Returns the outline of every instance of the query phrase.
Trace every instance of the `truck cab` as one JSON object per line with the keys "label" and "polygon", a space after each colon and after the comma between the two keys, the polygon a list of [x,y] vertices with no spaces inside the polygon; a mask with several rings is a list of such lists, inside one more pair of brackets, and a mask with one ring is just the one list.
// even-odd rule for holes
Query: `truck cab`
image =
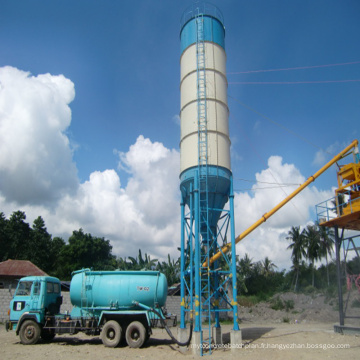
{"label": "truck cab", "polygon": [[31,276],[20,279],[13,298],[10,303],[9,313],[10,317],[6,325],[7,330],[16,330],[17,335],[18,334],[23,323],[28,320],[35,322],[40,331],[45,319],[45,315],[51,314],[52,315],[59,313],[62,301],[61,292],[61,284],[58,278],[46,276]]}

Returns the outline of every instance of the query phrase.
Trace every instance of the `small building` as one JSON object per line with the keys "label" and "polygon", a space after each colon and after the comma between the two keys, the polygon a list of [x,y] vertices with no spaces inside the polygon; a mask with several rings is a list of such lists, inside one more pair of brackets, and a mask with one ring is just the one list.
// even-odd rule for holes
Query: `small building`
{"label": "small building", "polygon": [[0,322],[3,322],[8,319],[8,314],[9,304],[17,286],[18,282],[22,277],[29,276],[47,276],[47,274],[31,262],[26,260],[8,260],[0,263]]}
{"label": "small building", "polygon": [[27,260],[8,260],[0,263],[0,289],[16,288],[18,282],[22,277],[29,276],[48,276],[47,274],[31,262]]}

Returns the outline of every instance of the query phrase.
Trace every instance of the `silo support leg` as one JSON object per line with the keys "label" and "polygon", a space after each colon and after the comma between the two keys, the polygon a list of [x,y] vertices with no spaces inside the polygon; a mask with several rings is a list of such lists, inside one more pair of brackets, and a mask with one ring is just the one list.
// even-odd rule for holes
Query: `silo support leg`
{"label": "silo support leg", "polygon": [[[186,328],[178,328],[178,334],[177,338],[179,342],[184,343],[188,340],[189,334],[188,336],[188,332]],[[187,352],[188,348],[189,347],[184,346],[180,346],[182,347],[179,347],[180,352],[184,353]]]}
{"label": "silo support leg", "polygon": [[202,335],[202,331],[194,331],[192,335],[191,345],[192,351],[193,354],[196,355],[201,356],[202,354],[202,348],[201,350],[202,342],[201,343]]}
{"label": "silo support leg", "polygon": [[241,348],[242,346],[242,334],[241,330],[231,330],[230,333],[230,341],[231,351],[234,352]]}
{"label": "silo support leg", "polygon": [[217,345],[221,345],[223,344],[222,339],[222,330],[221,326],[214,326],[212,329],[212,339],[214,340],[214,344]]}

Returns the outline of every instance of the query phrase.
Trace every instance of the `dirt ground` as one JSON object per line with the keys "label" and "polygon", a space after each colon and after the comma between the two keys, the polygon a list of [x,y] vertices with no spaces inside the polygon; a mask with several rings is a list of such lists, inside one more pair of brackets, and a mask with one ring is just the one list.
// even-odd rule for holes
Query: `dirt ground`
{"label": "dirt ground", "polygon": [[[334,326],[339,320],[339,314],[336,308],[336,300],[330,301],[321,295],[309,295],[289,293],[278,295],[283,303],[290,302],[293,306],[289,309],[273,310],[273,302],[269,301],[249,307],[239,307],[239,314],[240,326],[242,334],[242,347],[230,349],[230,331],[233,325],[222,325],[222,339],[224,345],[212,350],[211,359],[264,359],[268,360],[287,359],[360,359],[360,335],[343,335],[334,332]],[[40,342],[35,345],[26,346],[21,344],[15,332],[6,332],[4,326],[0,324],[0,360],[17,359],[37,360],[41,359],[54,360],[62,359],[71,360],[81,359],[92,360],[132,359],[159,360],[194,359],[199,357],[193,353],[191,347],[183,354],[177,345],[173,344],[165,330],[155,329],[152,336],[142,349],[133,349],[126,346],[113,349],[104,347],[99,337],[91,337],[83,334],[56,336],[51,343]],[[359,316],[359,308],[348,308],[348,314]],[[353,326],[360,327],[358,318]],[[176,336],[178,330],[173,328],[172,332]],[[351,325],[350,321],[346,321],[346,325]],[[206,330],[203,335],[206,339]],[[360,295],[356,294],[357,300]]]}
{"label": "dirt ground", "polygon": [[[231,325],[223,325],[222,330],[225,347],[212,350],[212,359],[265,359],[359,359],[360,351],[360,335],[343,335],[333,332],[333,324],[327,323],[292,323],[243,324],[241,328],[243,341],[243,348],[232,349],[225,343],[229,343]],[[25,346],[19,343],[19,339],[14,332],[6,332],[2,326],[0,332],[0,356],[1,360],[14,359],[24,359],[31,360],[46,359],[50,360],[65,359],[77,360],[75,359],[103,360],[119,358],[124,359],[154,359],[158,360],[167,359],[188,359],[199,358],[189,349],[185,354],[181,353],[179,347],[173,344],[164,330],[157,329],[144,348],[138,349],[132,349],[128,347],[110,348],[104,347],[99,337],[91,337],[81,334],[70,336],[58,336],[50,343],[39,342],[38,344]]]}

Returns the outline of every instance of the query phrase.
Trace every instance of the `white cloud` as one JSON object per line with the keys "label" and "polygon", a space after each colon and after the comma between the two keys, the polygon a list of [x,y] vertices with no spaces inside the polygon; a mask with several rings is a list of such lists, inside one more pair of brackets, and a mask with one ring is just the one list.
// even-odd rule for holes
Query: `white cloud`
{"label": "white cloud", "polygon": [[[67,238],[73,231],[82,227],[85,232],[111,240],[114,255],[123,256],[136,256],[139,248],[156,258],[165,259],[169,252],[173,258],[179,256],[180,231],[179,152],[140,135],[134,144],[126,151],[115,151],[119,158],[119,168],[128,172],[127,184],[122,184],[119,174],[113,169],[92,172],[87,181],[79,184],[68,138],[65,133],[71,123],[71,112],[69,105],[75,95],[73,83],[62,75],[54,76],[49,74],[32,76],[28,73],[10,67],[0,68],[0,211],[4,211],[7,216],[19,208],[26,212],[30,223],[39,215],[43,216],[50,234]],[[291,226],[304,225],[310,220],[310,211],[316,204],[332,196],[331,192],[320,192],[314,185],[305,190],[270,219],[241,242],[237,247],[237,252],[241,258],[246,252],[257,261],[267,256],[281,268],[290,266],[290,254],[286,250],[288,243],[285,238]],[[256,175],[257,182],[253,187],[254,193],[235,193],[235,218],[237,235],[243,231],[281,201],[295,188],[255,190],[269,185],[263,183],[302,183],[306,180],[293,164],[284,164],[280,156],[271,156],[268,161],[268,167]]]}
{"label": "white cloud", "polygon": [[59,202],[54,212],[45,211],[43,216],[50,232],[57,234],[70,234],[74,230],[82,227],[84,231],[110,240],[113,247],[113,253],[119,256],[136,256],[139,248],[156,258],[166,259],[168,252],[173,257],[179,256],[177,249],[180,236],[180,211],[178,191],[179,152],[167,149],[161,144],[139,136],[135,144],[131,146],[128,152],[119,153],[120,162],[126,167],[130,175],[126,188],[122,187],[119,175],[112,168],[102,172],[96,171],[91,174],[89,180],[79,185],[76,193],[64,196]]}
{"label": "white cloud", "polygon": [[[289,243],[285,238],[292,225],[293,226],[305,225],[310,220],[310,211],[314,209],[317,204],[333,195],[332,191],[319,191],[313,184],[305,189],[271,217],[257,229],[240,242],[237,248],[237,254],[242,258],[246,252],[256,261],[262,260],[267,256],[280,268],[285,267],[289,268],[291,264],[290,257],[290,252],[286,250]],[[283,188],[272,185],[269,183],[286,184],[300,184],[304,183],[306,179],[302,176],[299,170],[292,164],[283,164],[281,156],[271,156],[268,161],[268,168],[256,174],[257,183],[252,188],[260,190],[255,190],[253,197],[246,193],[237,193],[235,197],[235,220],[237,233],[240,234],[256,221],[261,218],[263,214],[267,213],[295,190],[296,186]],[[258,188],[274,187],[270,189],[260,189]]]}
{"label": "white cloud", "polygon": [[69,145],[69,140],[64,133],[71,123],[71,111],[68,105],[74,98],[75,94],[73,83],[62,75],[55,76],[48,74],[33,76],[26,72],[7,66],[0,69],[0,172],[1,192],[7,201],[12,201],[19,204],[50,203],[77,187],[77,172],[76,167],[72,160],[72,152]]}
{"label": "white cloud", "polygon": [[345,147],[349,144],[344,144],[341,146],[339,142],[335,142],[335,143],[330,145],[325,149],[321,149],[316,152],[314,159],[312,163],[313,165],[320,166],[324,165],[327,161],[329,161],[332,156],[340,151],[340,149],[346,148]]}
{"label": "white cloud", "polygon": [[172,117],[172,121],[177,125],[180,126],[181,122],[180,116],[179,115],[175,115]]}

